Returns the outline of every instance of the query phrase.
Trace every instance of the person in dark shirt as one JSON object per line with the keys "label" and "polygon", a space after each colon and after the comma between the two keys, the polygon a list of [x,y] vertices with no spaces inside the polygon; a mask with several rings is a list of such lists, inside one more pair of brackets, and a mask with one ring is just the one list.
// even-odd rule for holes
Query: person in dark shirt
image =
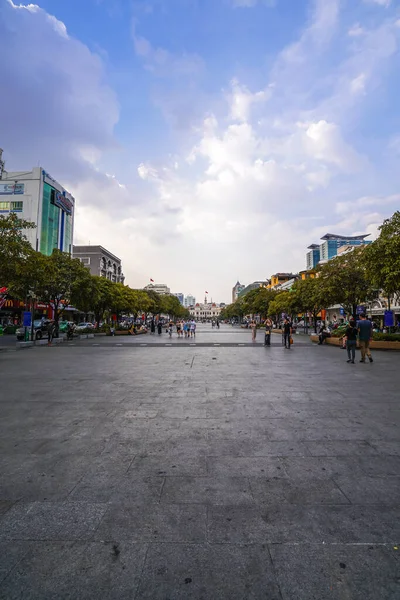
{"label": "person in dark shirt", "polygon": [[360,362],[365,364],[365,357],[368,356],[370,362],[373,362],[369,346],[373,331],[371,321],[367,319],[365,314],[361,313],[360,316],[360,320],[357,324],[358,330],[359,342],[361,353],[361,358]]}
{"label": "person in dark shirt", "polygon": [[348,358],[347,363],[355,364],[355,352],[356,348],[358,331],[355,320],[351,319],[346,329],[345,334],[346,338],[347,338],[346,342],[346,346]]}
{"label": "person in dark shirt", "polygon": [[288,318],[286,318],[283,326],[284,342],[285,348],[290,349],[291,343],[290,344],[291,341],[292,325]]}
{"label": "person in dark shirt", "polygon": [[326,326],[324,322],[323,322],[320,328],[319,337],[319,345],[321,345],[325,342],[326,338],[330,337],[331,336],[329,328]]}

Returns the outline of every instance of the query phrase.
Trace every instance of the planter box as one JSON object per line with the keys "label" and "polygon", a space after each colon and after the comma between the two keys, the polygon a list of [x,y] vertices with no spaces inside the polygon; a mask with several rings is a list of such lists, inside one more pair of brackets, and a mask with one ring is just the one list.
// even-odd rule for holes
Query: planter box
{"label": "planter box", "polygon": [[[389,350],[400,351],[400,342],[392,341],[375,341],[373,339],[370,343],[370,348],[377,350]],[[326,339],[325,343],[329,345],[341,347],[342,343],[340,338],[331,337]],[[314,334],[310,336],[311,342],[319,342],[318,335]]]}

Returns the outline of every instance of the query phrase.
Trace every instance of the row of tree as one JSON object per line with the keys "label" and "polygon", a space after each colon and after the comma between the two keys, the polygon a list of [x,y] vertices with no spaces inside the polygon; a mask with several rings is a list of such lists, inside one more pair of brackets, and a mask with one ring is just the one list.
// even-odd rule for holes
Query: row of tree
{"label": "row of tree", "polygon": [[296,281],[290,291],[280,291],[264,288],[252,290],[232,304],[226,307],[221,315],[222,318],[241,318],[245,315],[259,315],[263,319],[268,316],[279,319],[283,312],[292,316],[307,313],[313,316],[314,325],[321,310],[335,304],[340,304],[348,315],[356,315],[357,306],[378,298],[381,293],[388,299],[388,309],[393,300],[400,297],[400,211],[396,211],[390,219],[385,220],[379,229],[380,233],[377,239],[370,244],[360,247],[336,257],[319,267],[314,277]]}
{"label": "row of tree", "polygon": [[137,315],[142,313],[155,315],[164,314],[174,318],[187,318],[189,314],[176,297],[171,295],[161,296],[152,291],[134,289],[98,276],[92,276],[86,267],[77,259],[72,258],[69,254],[56,250],[48,257],[34,250],[22,230],[36,227],[32,223],[19,219],[16,214],[12,213],[6,217],[0,215],[0,288],[5,287],[11,297],[27,302],[33,299],[50,305],[54,308],[55,320],[58,321],[66,305],[72,305],[84,314],[93,313],[97,322],[102,321],[105,315],[116,314],[118,319],[123,314]]}

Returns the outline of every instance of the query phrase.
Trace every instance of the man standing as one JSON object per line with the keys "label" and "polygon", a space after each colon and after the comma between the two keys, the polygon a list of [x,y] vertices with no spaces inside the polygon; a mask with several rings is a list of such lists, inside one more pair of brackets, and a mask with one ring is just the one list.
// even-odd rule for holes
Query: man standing
{"label": "man standing", "polygon": [[291,342],[292,326],[290,320],[286,317],[284,321],[283,330],[284,338],[284,342],[285,348],[290,349]]}
{"label": "man standing", "polygon": [[369,347],[373,332],[371,320],[367,319],[365,313],[360,313],[360,319],[357,324],[358,330],[359,342],[361,353],[361,358],[360,362],[365,364],[365,358],[367,354],[370,363],[374,362]]}

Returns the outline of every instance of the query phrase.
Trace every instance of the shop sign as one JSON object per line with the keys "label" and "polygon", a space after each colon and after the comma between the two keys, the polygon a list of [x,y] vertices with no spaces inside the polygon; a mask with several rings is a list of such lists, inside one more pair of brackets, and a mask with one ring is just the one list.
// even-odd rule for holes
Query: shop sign
{"label": "shop sign", "polygon": [[356,310],[356,314],[361,315],[359,314],[366,313],[366,307],[362,305],[358,305],[360,306],[357,306]]}
{"label": "shop sign", "polygon": [[26,327],[31,327],[32,323],[32,316],[30,311],[24,311],[23,316],[23,326]]}
{"label": "shop sign", "polygon": [[72,213],[73,206],[71,201],[65,196],[59,192],[56,192],[55,197],[54,204],[63,210],[66,214],[71,215]]}
{"label": "shop sign", "polygon": [[6,308],[20,308],[24,306],[24,303],[21,301],[10,299],[6,300],[5,299],[4,306]]}
{"label": "shop sign", "polygon": [[384,326],[387,327],[394,327],[394,315],[393,311],[385,310],[384,313]]}
{"label": "shop sign", "polygon": [[10,183],[0,183],[0,195],[23,195],[24,193],[24,184]]}

